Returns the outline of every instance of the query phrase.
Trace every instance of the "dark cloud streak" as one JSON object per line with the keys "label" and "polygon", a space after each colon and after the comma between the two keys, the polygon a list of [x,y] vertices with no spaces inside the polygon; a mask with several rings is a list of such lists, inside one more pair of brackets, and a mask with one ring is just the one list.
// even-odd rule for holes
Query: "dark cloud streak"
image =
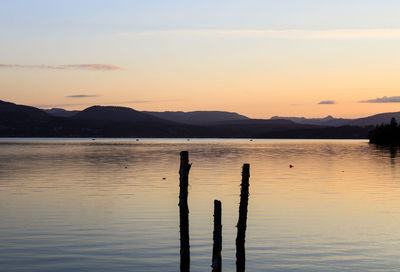
{"label": "dark cloud streak", "polygon": [[88,98],[95,97],[99,97],[99,95],[92,95],[78,94],[79,95],[75,95],[65,96],[68,98]]}
{"label": "dark cloud streak", "polygon": [[332,100],[323,100],[325,101],[321,101],[317,104],[322,105],[331,105],[336,104],[336,102]]}
{"label": "dark cloud streak", "polygon": [[361,103],[400,103],[400,96],[395,96],[389,97],[385,96],[381,98],[372,99],[368,100],[358,101]]}

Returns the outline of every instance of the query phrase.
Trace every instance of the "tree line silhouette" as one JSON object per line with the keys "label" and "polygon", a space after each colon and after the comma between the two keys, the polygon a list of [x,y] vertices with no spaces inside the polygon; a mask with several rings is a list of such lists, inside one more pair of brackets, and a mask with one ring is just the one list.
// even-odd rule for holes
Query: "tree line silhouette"
{"label": "tree line silhouette", "polygon": [[370,131],[369,136],[370,143],[376,144],[387,145],[400,145],[400,126],[396,119],[392,118],[390,123],[388,124],[382,124],[377,126],[372,130]]}

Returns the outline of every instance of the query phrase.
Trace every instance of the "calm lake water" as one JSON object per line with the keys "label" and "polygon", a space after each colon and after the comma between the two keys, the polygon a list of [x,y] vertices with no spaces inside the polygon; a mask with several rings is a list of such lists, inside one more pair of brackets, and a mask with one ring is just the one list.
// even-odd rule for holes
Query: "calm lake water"
{"label": "calm lake water", "polygon": [[247,271],[400,271],[400,166],[395,150],[379,149],[365,141],[335,140],[230,140],[194,139],[188,140],[120,139],[101,140],[81,139],[0,139],[0,271],[179,271],[179,236],[178,185],[179,151],[189,150],[191,163],[189,197],[190,221],[191,263],[192,271],[210,271],[212,249],[213,199],[222,200],[223,224],[223,271],[235,271],[235,242],[242,164],[251,163],[249,210],[246,245]]}

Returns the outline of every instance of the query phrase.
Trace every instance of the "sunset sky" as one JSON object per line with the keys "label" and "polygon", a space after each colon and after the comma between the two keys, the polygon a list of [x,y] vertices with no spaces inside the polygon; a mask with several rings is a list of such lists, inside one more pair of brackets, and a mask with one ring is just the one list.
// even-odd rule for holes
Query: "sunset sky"
{"label": "sunset sky", "polygon": [[327,115],[338,117],[359,117],[383,112],[400,111],[400,0],[204,0],[200,1],[150,0],[143,1],[101,0],[0,0],[0,100],[46,108],[83,109],[94,104],[127,106],[139,110],[171,111],[214,110],[234,111],[255,118],[268,118],[275,115],[288,116],[323,117]]}

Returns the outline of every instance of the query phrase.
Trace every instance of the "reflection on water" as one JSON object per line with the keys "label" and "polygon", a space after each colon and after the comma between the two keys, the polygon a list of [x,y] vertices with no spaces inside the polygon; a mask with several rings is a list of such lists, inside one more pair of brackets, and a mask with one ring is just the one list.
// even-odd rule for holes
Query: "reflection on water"
{"label": "reflection on water", "polygon": [[376,150],[380,150],[384,155],[385,153],[390,154],[390,158],[395,159],[397,157],[399,150],[400,152],[400,147],[398,146],[391,146],[379,145],[371,144],[372,147],[378,149]]}
{"label": "reflection on water", "polygon": [[179,271],[179,211],[178,206],[179,184],[179,151],[189,150],[191,163],[189,195],[191,262],[192,271],[209,271],[211,263],[213,220],[213,201],[218,198],[223,204],[223,270],[232,272],[235,267],[235,242],[242,163],[251,163],[250,193],[246,240],[246,266],[249,271],[396,271],[400,265],[400,171],[397,166],[397,149],[378,148],[363,141],[256,140],[150,140],[59,140],[1,139],[0,147],[0,271]]}

